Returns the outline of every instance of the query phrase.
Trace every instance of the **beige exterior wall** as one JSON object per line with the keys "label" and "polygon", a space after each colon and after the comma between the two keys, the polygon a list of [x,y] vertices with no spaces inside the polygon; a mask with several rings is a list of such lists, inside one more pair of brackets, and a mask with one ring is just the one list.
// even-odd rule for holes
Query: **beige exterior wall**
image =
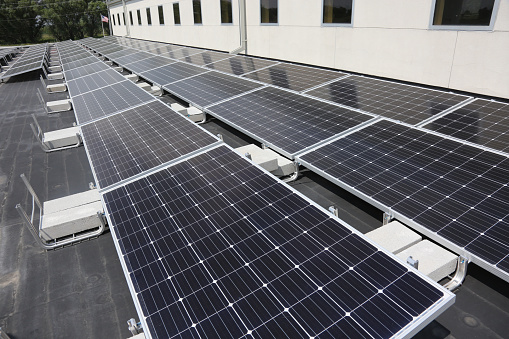
{"label": "beige exterior wall", "polygon": [[[353,27],[322,26],[322,0],[279,0],[279,24],[271,26],[260,24],[259,0],[246,0],[247,10],[247,24],[248,54],[310,64],[476,93],[509,99],[509,0],[500,0],[493,31],[443,30],[430,29],[433,0],[354,0]],[[127,1],[126,21],[130,20],[128,12],[133,11],[134,24],[130,29],[130,37],[201,47],[226,51],[231,51],[239,46],[239,19],[238,0],[233,0],[233,24],[220,24],[220,0],[201,0],[203,25],[193,24],[192,0],[180,0],[181,25],[174,25],[172,3],[159,0]],[[164,5],[165,25],[159,25],[157,7],[160,3]],[[110,14],[122,13],[124,8],[121,2],[110,5]],[[114,35],[126,35],[126,27],[112,25]],[[147,26],[146,7],[151,7],[152,26]],[[142,26],[137,25],[136,9],[141,9]]]}

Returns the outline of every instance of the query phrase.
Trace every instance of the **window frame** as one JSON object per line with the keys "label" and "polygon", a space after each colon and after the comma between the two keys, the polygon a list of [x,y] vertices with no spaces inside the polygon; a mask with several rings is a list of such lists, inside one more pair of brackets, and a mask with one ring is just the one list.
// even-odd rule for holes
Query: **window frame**
{"label": "window frame", "polygon": [[351,0],[352,2],[351,21],[350,23],[324,23],[324,8],[325,0],[321,0],[321,26],[324,27],[353,27],[354,23],[355,7],[355,0]]}
{"label": "window frame", "polygon": [[120,16],[118,12],[117,14],[117,17],[118,25],[121,26]]}
{"label": "window frame", "polygon": [[138,26],[141,26],[142,25],[141,10],[142,9],[137,9],[137,16],[138,22]]}
{"label": "window frame", "polygon": [[[181,22],[180,7],[179,2],[173,2],[172,4],[172,8],[174,23],[174,25],[179,26],[181,26]],[[176,19],[175,9],[175,5],[177,5],[178,11],[178,24],[176,21],[177,17]]]}
{"label": "window frame", "polygon": [[[278,26],[279,24],[279,0],[276,0],[277,6],[277,22],[275,23],[263,23],[262,20],[262,1],[264,0],[260,0],[259,3],[260,12],[259,10],[260,17],[259,19],[260,25],[265,26]],[[323,13],[322,14],[323,16]]]}
{"label": "window frame", "polygon": [[114,14],[112,15],[111,16],[113,20],[113,26],[116,26],[115,19],[115,15]]}
{"label": "window frame", "polygon": [[[233,0],[219,0],[220,14],[221,25],[233,25]],[[221,1],[229,1],[231,5],[231,22],[227,22],[223,23],[222,20],[222,12]]]}
{"label": "window frame", "polygon": [[150,7],[146,7],[147,24],[149,26],[153,25],[152,24],[151,12]]}
{"label": "window frame", "polygon": [[125,12],[122,12],[123,16],[123,18],[122,16],[123,20],[124,26],[128,26],[126,24]]}
{"label": "window frame", "polygon": [[490,21],[490,25],[486,26],[460,25],[433,25],[435,11],[437,0],[432,0],[430,15],[429,26],[429,30],[438,30],[461,31],[493,31],[499,7],[501,0],[494,0],[493,10]]}
{"label": "window frame", "polygon": [[[159,25],[165,25],[164,12],[164,10],[163,5],[158,5],[158,15]],[[161,18],[163,19],[161,23]]]}
{"label": "window frame", "polygon": [[133,21],[132,11],[129,11],[129,21],[131,26],[134,26]]}
{"label": "window frame", "polygon": [[[192,0],[193,17],[193,21],[194,25],[203,25],[203,15],[201,5],[201,0],[196,0]],[[195,19],[195,9],[194,7],[195,1],[197,1],[199,5],[200,17],[201,22],[197,23]]]}

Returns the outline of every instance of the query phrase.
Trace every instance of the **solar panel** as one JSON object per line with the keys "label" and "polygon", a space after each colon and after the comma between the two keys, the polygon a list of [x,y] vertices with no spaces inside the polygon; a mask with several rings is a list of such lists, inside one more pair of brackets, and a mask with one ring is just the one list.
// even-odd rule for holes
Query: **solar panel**
{"label": "solar panel", "polygon": [[149,48],[149,52],[156,54],[167,54],[173,51],[175,51],[179,49],[183,49],[185,47],[183,46],[171,45],[167,45],[159,44],[159,45],[150,49]]}
{"label": "solar panel", "polygon": [[170,84],[164,86],[165,89],[191,103],[196,106],[203,107],[232,97],[263,86],[259,84],[235,77],[217,72],[210,71],[206,73],[198,75],[194,77]]}
{"label": "solar panel", "polygon": [[7,71],[0,76],[0,79],[8,78],[13,76],[31,71],[42,68],[45,58],[47,50],[47,44],[43,44],[39,45],[35,45],[28,48],[10,67]]}
{"label": "solar panel", "polygon": [[214,116],[243,131],[254,138],[263,142],[287,156],[292,157],[296,153],[356,126],[372,118],[370,115],[364,114],[272,87],[267,87],[207,108],[206,111]]}
{"label": "solar panel", "polygon": [[337,71],[332,71],[286,63],[282,63],[254,72],[244,75],[244,77],[279,87],[290,89],[296,91],[302,91],[341,77],[346,75],[345,74]]}
{"label": "solar panel", "polygon": [[107,57],[113,60],[117,58],[140,52],[134,49],[125,49],[116,52],[110,53],[107,56]]}
{"label": "solar panel", "polygon": [[411,124],[417,124],[435,115],[453,107],[465,101],[470,97],[445,92],[418,87],[382,80],[357,76],[351,76],[306,92],[307,94],[343,105],[359,109],[388,118],[405,122]]}
{"label": "solar panel", "polygon": [[134,108],[87,125],[82,127],[82,133],[99,189],[103,189],[118,182],[176,159],[218,142],[216,138],[164,104],[158,101],[154,101]]}
{"label": "solar panel", "polygon": [[155,55],[145,52],[138,52],[129,55],[112,59],[113,60],[120,65],[123,65],[139,61],[144,59],[153,57]]}
{"label": "solar panel", "polygon": [[73,80],[67,82],[68,91],[73,98],[77,96],[102,87],[108,86],[112,84],[126,80],[126,78],[118,72],[110,68],[109,69],[95,73]]}
{"label": "solar panel", "polygon": [[201,53],[195,54],[181,58],[179,60],[198,65],[202,66],[208,64],[231,57],[233,55],[231,55],[227,53],[223,53],[211,51],[206,51]]}
{"label": "solar panel", "polygon": [[66,80],[69,81],[91,74],[111,68],[104,63],[97,60],[97,62],[70,70],[64,71],[65,77]]}
{"label": "solar panel", "polygon": [[73,106],[77,121],[80,125],[132,107],[144,103],[154,100],[154,97],[147,92],[143,90],[130,81],[127,80],[122,82],[77,96],[72,98]]}
{"label": "solar panel", "polygon": [[435,120],[424,126],[425,128],[457,138],[505,152],[509,154],[509,104],[490,100],[478,99],[446,115]]}
{"label": "solar panel", "polygon": [[275,178],[259,169],[224,145],[103,195],[114,240],[146,335],[153,338],[186,337],[284,337],[299,338],[352,336],[383,338],[402,336],[431,321],[434,313],[442,311],[453,301],[455,296],[374,246],[358,234]]}
{"label": "solar panel", "polygon": [[394,217],[423,231],[430,237],[459,253],[473,259],[477,263],[509,281],[509,211],[509,158],[500,155],[390,121],[380,121],[304,155],[298,156],[298,161],[344,187],[360,192],[362,197],[377,204],[384,210],[393,213]]}
{"label": "solar panel", "polygon": [[88,57],[78,60],[65,64],[62,65],[64,70],[71,70],[85,65],[92,64],[98,61],[99,60],[98,58],[94,56],[89,56],[91,57]]}
{"label": "solar panel", "polygon": [[171,64],[148,71],[140,73],[141,76],[156,84],[160,85],[164,85],[187,78],[193,76],[206,72],[208,70],[196,66],[180,62]]}
{"label": "solar panel", "polygon": [[85,58],[86,57],[92,56],[90,53],[85,51],[85,52],[80,53],[71,55],[67,57],[61,58],[61,63],[68,63]]}
{"label": "solar panel", "polygon": [[126,68],[132,71],[132,72],[139,73],[155,69],[156,68],[170,64],[175,63],[176,61],[168,58],[157,56],[153,56],[151,57],[137,60],[134,62],[123,65],[125,69]]}
{"label": "solar panel", "polygon": [[263,68],[277,64],[277,62],[268,60],[254,58],[241,56],[234,56],[234,57],[224,60],[216,62],[206,65],[206,67],[219,71],[235,75],[242,75],[246,73],[252,72]]}
{"label": "solar panel", "polygon": [[190,56],[191,55],[203,52],[205,51],[202,49],[193,48],[185,47],[186,48],[181,48],[169,51],[170,52],[165,53],[161,53],[161,55],[175,59],[178,59]]}

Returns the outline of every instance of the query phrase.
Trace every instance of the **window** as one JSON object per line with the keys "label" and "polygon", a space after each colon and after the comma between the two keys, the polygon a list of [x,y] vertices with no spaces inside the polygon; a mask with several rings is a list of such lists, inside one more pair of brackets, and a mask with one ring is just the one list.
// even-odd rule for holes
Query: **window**
{"label": "window", "polygon": [[353,0],[323,0],[323,24],[334,24],[339,25],[343,24],[350,25],[352,22],[352,16]]}
{"label": "window", "polygon": [[173,3],[173,9],[174,23],[175,25],[179,25],[181,24],[180,19],[179,3]]}
{"label": "window", "polygon": [[152,24],[151,19],[151,17],[150,8],[146,8],[147,21],[148,25],[151,25]]}
{"label": "window", "polygon": [[221,23],[225,24],[226,23],[232,23],[232,1],[230,0],[220,0],[221,14]]}
{"label": "window", "polygon": [[131,26],[133,26],[133,20],[132,11],[129,11],[130,23]]}
{"label": "window", "polygon": [[202,24],[201,4],[201,0],[193,0],[193,8],[194,24]]}
{"label": "window", "polygon": [[493,14],[496,0],[436,0],[435,3],[433,18],[433,25],[440,26],[484,26],[488,27],[492,25],[492,20],[495,16]]}
{"label": "window", "polygon": [[118,25],[122,25],[121,24],[119,13],[117,13],[117,14]]}
{"label": "window", "polygon": [[126,24],[125,13],[123,13],[123,23],[125,27]]}
{"label": "window", "polygon": [[264,24],[277,24],[278,22],[278,0],[260,0],[261,19],[261,23]]}
{"label": "window", "polygon": [[114,14],[113,16],[112,14],[113,24],[114,25],[116,25],[115,18]]}
{"label": "window", "polygon": [[159,22],[159,24],[164,25],[164,19],[163,6],[161,5],[159,6],[158,6]]}
{"label": "window", "polygon": [[139,8],[137,11],[138,23],[138,25],[142,25],[141,12]]}

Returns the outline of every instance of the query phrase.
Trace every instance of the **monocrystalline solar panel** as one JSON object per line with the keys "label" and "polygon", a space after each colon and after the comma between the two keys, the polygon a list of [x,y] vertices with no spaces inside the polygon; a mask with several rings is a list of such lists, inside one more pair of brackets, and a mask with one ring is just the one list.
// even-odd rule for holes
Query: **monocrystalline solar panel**
{"label": "monocrystalline solar panel", "polygon": [[181,58],[178,60],[202,66],[205,65],[231,57],[232,55],[225,53],[210,51],[206,51],[201,53],[195,54]]}
{"label": "monocrystalline solar panel", "polygon": [[207,112],[218,118],[242,130],[256,139],[262,141],[286,155],[290,157],[317,143],[325,140],[371,119],[370,115],[364,114],[272,87],[268,87],[207,108]]}
{"label": "monocrystalline solar panel", "polygon": [[120,65],[131,64],[129,63],[137,62],[141,60],[153,57],[155,55],[145,52],[138,52],[126,56],[115,58],[114,61]]}
{"label": "monocrystalline solar panel", "polygon": [[127,80],[122,82],[77,96],[72,98],[73,108],[78,124],[83,124],[129,108],[133,106],[155,100],[153,96],[130,81]]}
{"label": "monocrystalline solar panel", "polygon": [[68,63],[85,58],[86,57],[92,56],[89,52],[85,51],[84,52],[72,55],[67,57],[61,58],[61,64]]}
{"label": "monocrystalline solar panel", "polygon": [[154,47],[149,49],[148,51],[155,54],[166,54],[170,52],[185,48],[184,46],[171,45],[167,45],[159,44],[158,45]]}
{"label": "monocrystalline solar panel", "polygon": [[118,72],[110,68],[96,73],[95,73],[73,80],[67,82],[67,87],[72,98],[77,96],[102,87],[108,86],[117,82],[126,81],[126,78]]}
{"label": "monocrystalline solar panel", "polygon": [[219,71],[235,75],[242,75],[246,73],[252,72],[257,70],[263,68],[277,64],[277,62],[273,61],[255,58],[240,56],[234,56],[234,57],[216,62],[206,65],[206,67]]}
{"label": "monocrystalline solar panel", "polygon": [[260,87],[260,84],[235,77],[217,72],[209,71],[209,72],[177,82],[163,86],[165,89],[191,103],[196,106],[203,107],[232,97]]}
{"label": "monocrystalline solar panel", "polygon": [[349,227],[305,199],[285,184],[254,166],[247,160],[225,146],[221,146],[103,195],[110,226],[135,301],[138,305],[145,333],[155,338],[184,337],[286,337],[297,338],[353,336],[383,338],[403,336],[417,326],[432,321],[434,312],[440,312],[451,304],[455,296],[371,244]]}
{"label": "monocrystalline solar panel", "polygon": [[29,47],[10,67],[5,73],[0,76],[0,79],[8,78],[19,74],[24,73],[38,69],[42,68],[45,59],[47,48],[47,44],[42,45],[37,45]]}
{"label": "monocrystalline solar panel", "polygon": [[175,59],[178,59],[190,56],[191,55],[203,52],[205,51],[202,49],[193,48],[185,47],[186,48],[181,48],[172,50],[166,53],[161,53],[161,55]]}
{"label": "monocrystalline solar panel", "polygon": [[254,72],[244,75],[247,78],[255,80],[272,85],[297,91],[302,91],[319,85],[332,80],[345,76],[345,74],[337,71],[333,71],[286,63],[282,63]]}
{"label": "monocrystalline solar panel", "polygon": [[350,76],[307,92],[309,95],[368,112],[411,124],[417,124],[465,101],[470,97],[462,95],[434,90],[360,76]]}
{"label": "monocrystalline solar panel", "polygon": [[119,51],[107,54],[107,57],[113,60],[118,58],[132,54],[140,52],[134,49],[125,49]]}
{"label": "monocrystalline solar panel", "polygon": [[103,189],[120,181],[191,153],[217,142],[216,138],[164,104],[158,101],[154,101],[149,103],[106,118],[82,127],[82,133],[99,188]]}
{"label": "monocrystalline solar panel", "polygon": [[457,138],[505,152],[509,154],[509,104],[491,100],[478,99],[450,113],[431,122],[423,127],[431,130]]}
{"label": "monocrystalline solar panel", "polygon": [[134,72],[139,73],[155,69],[159,67],[177,62],[175,60],[159,56],[151,56],[153,57],[143,59],[124,65],[124,67]]}
{"label": "monocrystalline solar panel", "polygon": [[104,63],[98,60],[97,61],[97,62],[91,64],[76,68],[72,70],[64,71],[65,77],[66,80],[69,81],[91,74],[105,70],[109,69],[111,67],[109,67]]}
{"label": "monocrystalline solar panel", "polygon": [[208,71],[203,68],[180,62],[179,62],[168,65],[144,72],[140,73],[143,78],[147,79],[152,82],[161,86],[193,76],[206,72]]}
{"label": "monocrystalline solar panel", "polygon": [[505,279],[509,280],[509,180],[509,158],[414,128],[388,121],[381,121],[299,157],[298,161],[335,182],[354,189],[362,194],[364,198],[382,205],[386,211],[392,211],[397,218],[411,225],[416,225],[427,231],[429,236],[458,252],[462,253]]}
{"label": "monocrystalline solar panel", "polygon": [[65,64],[62,65],[64,70],[70,70],[83,66],[97,62],[99,59],[96,57],[91,55],[91,56]]}

